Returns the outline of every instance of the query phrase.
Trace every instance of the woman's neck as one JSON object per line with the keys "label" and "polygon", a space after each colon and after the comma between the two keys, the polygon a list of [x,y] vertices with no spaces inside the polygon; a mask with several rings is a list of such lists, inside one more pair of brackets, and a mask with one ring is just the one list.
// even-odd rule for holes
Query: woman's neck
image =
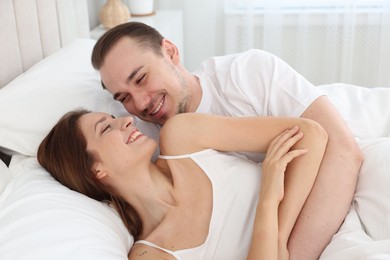
{"label": "woman's neck", "polygon": [[142,236],[144,237],[151,233],[164,219],[168,211],[177,204],[174,195],[174,188],[172,178],[168,168],[155,165],[151,163],[149,172],[145,176],[140,183],[133,183],[128,185],[126,189],[121,192],[121,193],[125,200],[133,206],[140,216],[144,227],[143,234]]}

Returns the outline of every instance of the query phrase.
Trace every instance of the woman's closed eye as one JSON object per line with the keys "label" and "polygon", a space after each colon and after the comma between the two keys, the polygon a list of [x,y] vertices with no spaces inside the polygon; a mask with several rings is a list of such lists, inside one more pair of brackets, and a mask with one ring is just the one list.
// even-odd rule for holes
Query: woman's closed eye
{"label": "woman's closed eye", "polygon": [[[107,125],[103,126],[102,131],[102,133],[106,132],[106,131],[111,129],[111,124],[108,123]],[[111,119],[115,119],[117,118],[113,115],[110,115],[110,117]],[[110,120],[106,120],[109,121],[110,121]]]}
{"label": "woman's closed eye", "polygon": [[102,133],[104,133],[109,130],[111,129],[111,125],[109,124],[105,126],[102,128]]}

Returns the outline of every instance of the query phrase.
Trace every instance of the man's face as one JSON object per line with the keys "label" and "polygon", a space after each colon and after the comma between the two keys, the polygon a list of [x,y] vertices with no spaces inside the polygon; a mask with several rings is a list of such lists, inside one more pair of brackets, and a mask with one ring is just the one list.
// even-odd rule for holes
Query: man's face
{"label": "man's face", "polygon": [[143,48],[133,40],[128,37],[123,37],[113,46],[107,54],[100,70],[102,82],[113,96],[114,99],[120,102],[128,112],[144,120],[157,123],[161,125],[170,117],[176,114],[181,113],[188,112],[188,103],[191,99],[191,94],[185,79],[181,74],[169,51],[169,42],[164,42],[162,48],[163,56],[159,56],[149,49]]}

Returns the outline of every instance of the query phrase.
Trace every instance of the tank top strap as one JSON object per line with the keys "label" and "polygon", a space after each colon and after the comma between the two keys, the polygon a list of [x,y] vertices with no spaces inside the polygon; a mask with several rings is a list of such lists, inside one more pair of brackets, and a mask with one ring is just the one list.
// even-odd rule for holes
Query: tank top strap
{"label": "tank top strap", "polygon": [[176,259],[181,260],[180,256],[178,256],[175,252],[161,247],[153,243],[146,240],[139,240],[134,243],[136,244],[144,244],[151,247],[156,248],[165,252],[175,257]]}
{"label": "tank top strap", "polygon": [[215,151],[212,149],[207,149],[199,151],[193,153],[180,155],[159,155],[158,158],[163,159],[169,160],[170,159],[177,159],[192,158],[194,156],[198,155],[212,151]]}

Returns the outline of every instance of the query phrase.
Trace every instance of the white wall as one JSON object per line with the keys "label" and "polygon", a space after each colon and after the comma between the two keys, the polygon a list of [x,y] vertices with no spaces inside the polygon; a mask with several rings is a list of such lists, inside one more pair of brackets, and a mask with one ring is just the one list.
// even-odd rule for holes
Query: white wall
{"label": "white wall", "polygon": [[88,0],[87,4],[88,4],[89,15],[89,19],[90,29],[91,29],[99,25],[99,11],[106,1],[104,0]]}
{"label": "white wall", "polygon": [[[179,9],[183,11],[184,49],[183,51],[186,58],[185,65],[190,71],[195,70],[203,60],[209,57],[217,55],[222,55],[224,47],[223,42],[223,29],[223,0],[155,0],[155,8],[158,12],[159,9]],[[99,24],[98,15],[100,8],[105,2],[105,0],[88,0],[90,26],[93,28]],[[128,0],[123,0],[125,4]]]}

